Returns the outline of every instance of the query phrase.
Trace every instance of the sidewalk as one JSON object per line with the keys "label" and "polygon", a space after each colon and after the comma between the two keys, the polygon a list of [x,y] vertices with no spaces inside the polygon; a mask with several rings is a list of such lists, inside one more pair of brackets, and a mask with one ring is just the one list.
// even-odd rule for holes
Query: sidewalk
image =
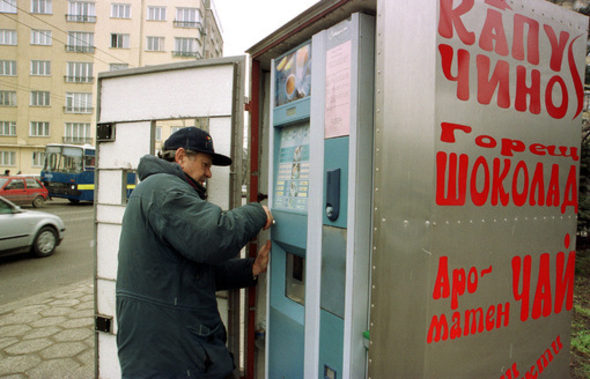
{"label": "sidewalk", "polygon": [[94,362],[95,358],[94,339],[94,298],[93,283],[91,279],[63,287],[58,291],[46,292],[4,305],[0,305],[0,378],[40,378],[44,379],[63,378],[93,378],[95,373]]}

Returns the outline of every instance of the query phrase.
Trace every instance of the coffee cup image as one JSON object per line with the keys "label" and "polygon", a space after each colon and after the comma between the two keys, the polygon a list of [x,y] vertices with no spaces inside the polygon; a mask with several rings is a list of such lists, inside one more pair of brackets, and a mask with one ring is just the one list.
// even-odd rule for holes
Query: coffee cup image
{"label": "coffee cup image", "polygon": [[285,82],[285,92],[287,96],[288,99],[292,99],[295,93],[295,75],[291,74],[287,77],[287,78]]}

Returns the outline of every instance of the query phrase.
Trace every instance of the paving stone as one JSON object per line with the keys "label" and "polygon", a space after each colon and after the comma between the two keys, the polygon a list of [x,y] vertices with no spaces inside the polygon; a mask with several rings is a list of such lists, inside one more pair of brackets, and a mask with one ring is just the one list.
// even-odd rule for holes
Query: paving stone
{"label": "paving stone", "polygon": [[12,374],[21,373],[26,371],[36,366],[41,362],[41,358],[36,355],[20,355],[22,356],[8,357],[0,360],[0,376],[8,375]]}
{"label": "paving stone", "polygon": [[0,327],[0,336],[7,337],[15,337],[22,336],[31,329],[31,327],[27,325],[6,325],[8,326],[4,326]]}
{"label": "paving stone", "polygon": [[87,328],[76,328],[74,329],[68,329],[61,332],[53,336],[54,340],[59,342],[72,341],[82,341],[92,335],[92,331]]}
{"label": "paving stone", "polygon": [[80,342],[63,342],[59,343],[56,343],[48,347],[44,350],[40,352],[41,356],[45,359],[63,358],[68,357],[73,357],[77,355],[88,348],[84,343]]}
{"label": "paving stone", "polygon": [[82,327],[89,327],[91,330],[93,326],[93,319],[90,317],[87,317],[83,318],[78,318],[72,319],[67,321],[60,325],[65,329],[75,328]]}
{"label": "paving stone", "polygon": [[68,316],[70,319],[83,318],[89,318],[93,319],[94,315],[94,309],[85,309],[81,310],[77,310],[69,314]]}
{"label": "paving stone", "polygon": [[37,328],[33,329],[26,334],[23,338],[25,340],[33,339],[36,338],[47,337],[51,336],[61,331],[62,329],[56,326],[49,326],[47,327]]}
{"label": "paving stone", "polygon": [[63,306],[67,307],[70,306],[72,307],[77,305],[81,302],[77,299],[66,298],[64,299],[58,299],[53,301],[49,303],[49,305],[54,306]]}
{"label": "paving stone", "polygon": [[11,313],[0,318],[0,326],[13,325],[18,324],[18,325],[32,322],[40,319],[42,316],[37,313],[32,313],[28,314],[24,313]]}
{"label": "paving stone", "polygon": [[1,337],[0,340],[0,349],[2,349],[15,343],[19,341],[19,339],[15,337]]}
{"label": "paving stone", "polygon": [[94,308],[94,303],[93,301],[91,302],[83,302],[78,305],[73,307],[74,309],[79,310],[84,310],[89,309],[93,310]]}
{"label": "paving stone", "polygon": [[27,375],[32,378],[41,378],[45,379],[54,378],[74,378],[74,375],[81,365],[71,358],[66,358],[62,359],[55,359],[41,362],[38,366],[26,371]]}
{"label": "paving stone", "polygon": [[48,309],[41,312],[41,315],[46,317],[53,316],[64,316],[73,311],[72,310],[71,308],[63,307],[52,307]]}
{"label": "paving stone", "polygon": [[82,302],[88,302],[86,301],[94,302],[94,294],[87,294],[85,295],[79,299]]}
{"label": "paving stone", "polygon": [[67,320],[66,319],[66,318],[62,316],[58,316],[54,317],[49,317],[43,318],[31,324],[34,327],[40,327],[51,326],[60,325]]}
{"label": "paving stone", "polygon": [[84,365],[94,366],[95,358],[95,354],[94,349],[89,349],[76,356],[76,360],[77,359]]}
{"label": "paving stone", "polygon": [[15,375],[2,376],[2,379],[26,379],[27,377],[23,374],[13,374]]}
{"label": "paving stone", "polygon": [[49,339],[45,338],[38,338],[38,339],[22,341],[12,345],[4,349],[5,352],[12,355],[16,355],[31,354],[41,350],[51,345],[52,343]]}
{"label": "paving stone", "polygon": [[30,305],[18,308],[14,310],[14,313],[38,313],[44,310],[49,308],[49,306],[45,304],[33,304],[35,305]]}

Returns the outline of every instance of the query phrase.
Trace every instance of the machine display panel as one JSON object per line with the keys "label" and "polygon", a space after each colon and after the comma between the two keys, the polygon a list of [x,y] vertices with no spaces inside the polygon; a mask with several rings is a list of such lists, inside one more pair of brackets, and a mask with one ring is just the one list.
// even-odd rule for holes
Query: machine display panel
{"label": "machine display panel", "polygon": [[309,188],[309,123],[302,124],[284,127],[279,130],[279,149],[278,154],[279,160],[276,174],[274,198],[274,207],[277,208],[300,212],[305,212],[307,209],[307,203]]}
{"label": "machine display panel", "polygon": [[308,43],[304,45],[276,60],[275,63],[275,106],[280,106],[305,97],[309,96],[311,92],[311,45]]}

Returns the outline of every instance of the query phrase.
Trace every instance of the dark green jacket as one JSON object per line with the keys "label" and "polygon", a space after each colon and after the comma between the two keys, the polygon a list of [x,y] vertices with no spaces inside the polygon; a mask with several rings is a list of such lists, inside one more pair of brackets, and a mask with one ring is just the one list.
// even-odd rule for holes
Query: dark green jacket
{"label": "dark green jacket", "polygon": [[200,198],[185,176],[179,165],[151,156],[143,156],[138,167],[138,175],[141,181],[131,195],[124,215],[119,247],[116,293],[117,297],[117,337],[118,351],[123,377],[178,377],[223,378],[233,370],[233,361],[225,346],[226,333],[218,312],[215,291],[255,285],[252,275],[252,259],[235,259],[240,249],[260,231],[266,222],[266,214],[260,205],[255,203],[224,212],[219,207]]}

